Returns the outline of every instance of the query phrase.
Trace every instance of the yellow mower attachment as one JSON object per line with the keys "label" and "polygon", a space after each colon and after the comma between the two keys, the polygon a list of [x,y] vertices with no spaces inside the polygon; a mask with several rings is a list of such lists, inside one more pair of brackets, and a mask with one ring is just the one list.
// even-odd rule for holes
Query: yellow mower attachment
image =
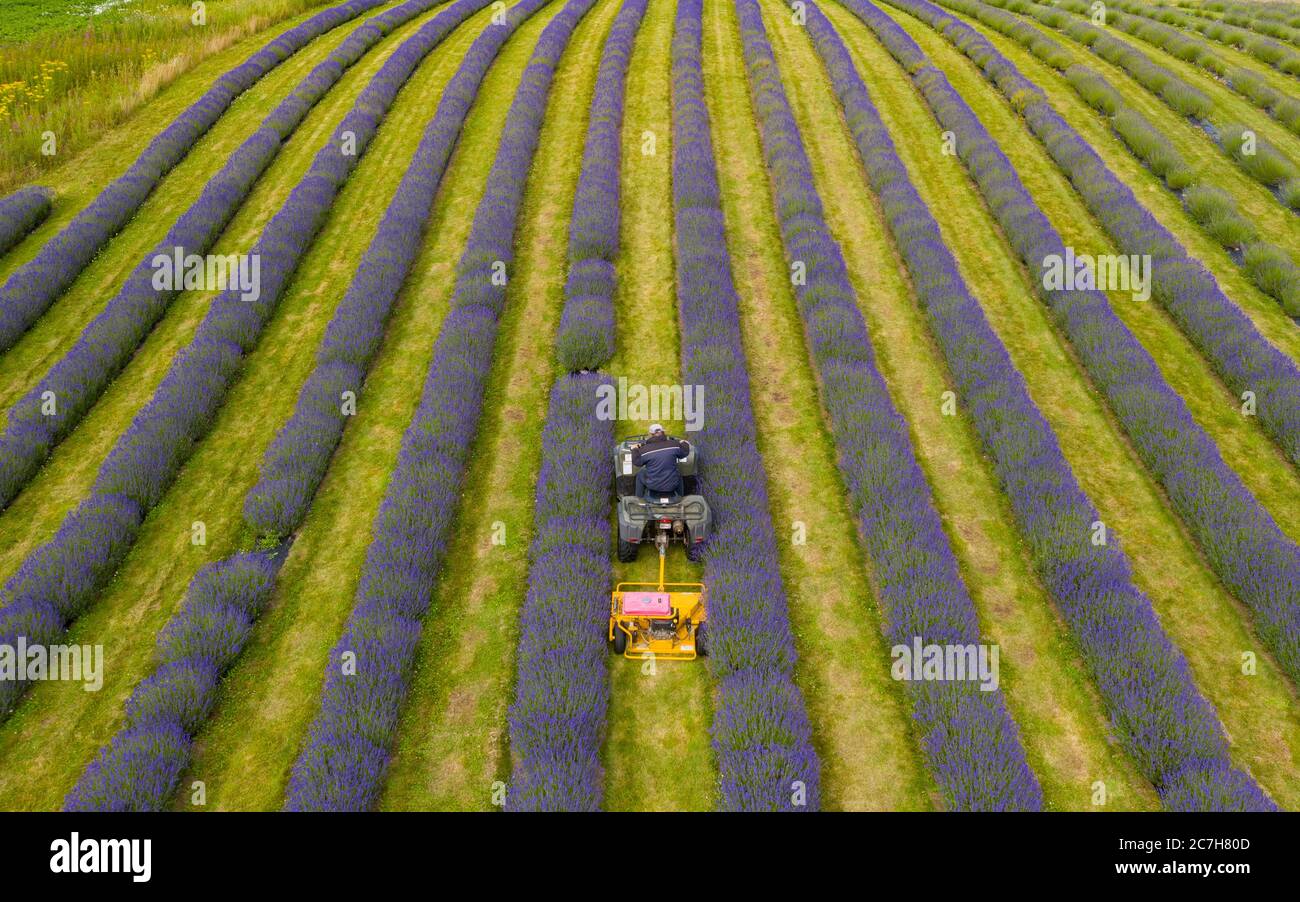
{"label": "yellow mower attachment", "polygon": [[664,583],[666,545],[660,545],[659,583],[622,582],[617,585],[612,593],[608,637],[615,651],[630,659],[691,660],[705,653],[703,627],[707,617],[705,606],[705,586],[700,583]]}

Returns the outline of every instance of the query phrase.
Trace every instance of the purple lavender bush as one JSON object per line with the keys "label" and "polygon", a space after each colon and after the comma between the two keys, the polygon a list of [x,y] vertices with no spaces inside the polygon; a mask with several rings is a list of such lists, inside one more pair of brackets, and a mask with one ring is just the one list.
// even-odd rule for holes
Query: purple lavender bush
{"label": "purple lavender bush", "polygon": [[[612,422],[594,416],[597,386],[610,383],[609,378],[592,372],[561,376],[551,392],[536,494],[536,536],[530,549],[530,576],[520,620],[515,699],[509,710],[510,745],[514,764],[506,810],[599,810],[603,795],[603,771],[600,760],[609,692],[606,632],[610,598],[609,523],[610,486],[608,456],[614,440]],[[644,0],[632,0],[624,9],[645,6]]]}
{"label": "purple lavender bush", "polygon": [[[940,5],[963,12],[1028,46],[1036,55],[1043,56],[1042,47],[1061,53],[1061,47],[1003,8],[1011,9],[1058,28],[1102,58],[1120,67],[1173,110],[1212,135],[1222,131],[1222,125],[1211,120],[1215,105],[1207,96],[1130,44],[1083,19],[1069,17],[1058,9],[1025,0],[941,0]],[[1256,158],[1264,158],[1263,148],[1256,156],[1244,158],[1234,152],[1236,146],[1219,135],[1218,142],[1225,154],[1236,160],[1246,174],[1273,190],[1285,206],[1300,209],[1300,190],[1293,195],[1276,189],[1286,180],[1300,187],[1300,170],[1276,148],[1269,148],[1276,167],[1260,167]],[[1262,95],[1257,105],[1285,123],[1288,114],[1300,121],[1300,102],[1288,100],[1284,105],[1282,96],[1259,81],[1244,81],[1238,76],[1238,92],[1251,99],[1250,93],[1239,88],[1251,86]],[[1269,169],[1280,167],[1282,176],[1275,181],[1268,177]],[[1227,70],[1219,64],[1213,67],[1220,79]],[[1065,68],[1050,57],[1043,57],[1058,69]],[[1169,146],[1160,136],[1158,146]],[[1140,115],[1130,107],[1128,116]],[[1128,20],[1122,13],[1116,13],[1121,21]]]}
{"label": "purple lavender bush", "polygon": [[[30,644],[54,644],[63,633],[64,626],[81,614],[95,593],[112,577],[144,517],[138,503],[121,495],[91,495],[66,518],[51,541],[32,552],[0,591],[0,645],[14,646],[21,636]],[[0,721],[5,720],[26,689],[27,681],[0,681]]]}
{"label": "purple lavender bush", "polygon": [[54,197],[53,190],[42,186],[28,186],[0,199],[0,255],[5,254],[42,223],[49,215]]}
{"label": "purple lavender bush", "polygon": [[[354,63],[391,31],[435,5],[440,0],[411,0],[374,17],[356,29],[281,101],[257,129],[231,156],[157,246],[139,262],[120,290],[86,328],[75,344],[11,410],[0,438],[0,509],[7,505],[35,475],[53,448],[75,428],[115,377],[124,368],[180,291],[155,287],[155,258],[172,256],[178,249],[183,253],[201,255],[210,250],[255,183],[309,112]],[[51,393],[58,400],[55,414],[43,411],[43,402]]]}
{"label": "purple lavender bush", "polygon": [[[550,392],[537,486],[528,588],[520,618],[515,699],[509,711],[510,742],[514,767],[505,809],[513,811],[598,810],[603,797],[603,771],[600,762],[609,692],[606,633],[610,587],[608,520],[610,498],[608,456],[614,440],[613,423],[595,416],[596,391],[611,380],[588,371],[606,363],[614,351],[614,264],[619,248],[620,160],[626,72],[648,0],[624,0],[604,45],[591,103],[587,135],[570,225],[565,300],[556,342],[556,354],[564,373]],[[594,281],[583,274],[594,270],[603,275]]]}
{"label": "purple lavender bush", "polygon": [[[1242,250],[1235,260],[1254,285],[1280,302],[1289,314],[1300,312],[1300,269],[1284,249],[1259,240],[1253,225],[1231,203],[1215,205],[1212,216],[1200,215],[1195,199],[1210,191],[1218,192],[1137,108],[1127,103],[1099,73],[1086,66],[1071,63],[1070,55],[1059,58],[1060,46],[1006,10],[1013,10],[1059,28],[1104,58],[1121,66],[1178,112],[1205,126],[1201,118],[1209,112],[1209,106],[1189,112],[1165,95],[1187,96],[1192,89],[1165,69],[1153,65],[1145,55],[1084,20],[1070,18],[1054,7],[1040,6],[1030,0],[941,0],[940,5],[965,13],[1023,45],[1040,58],[1057,68],[1085,102],[1107,117],[1126,147],[1182,200],[1189,213],[1210,237],[1231,251]],[[1229,157],[1239,145],[1227,139],[1224,130],[1206,126],[1220,133],[1220,146]],[[1262,147],[1259,155],[1262,159],[1268,151],[1284,163],[1276,149]],[[1283,183],[1296,168],[1283,166]]]}
{"label": "purple lavender bush", "polygon": [[78,783],[65,799],[65,811],[143,811],[158,810],[175,789],[188,760],[191,740],[182,724],[176,718],[165,718],[128,727],[116,735],[91,763]]}
{"label": "purple lavender bush", "polygon": [[342,401],[346,392],[359,399],[366,376],[381,343],[391,310],[418,254],[439,185],[491,57],[476,55],[458,70],[443,93],[436,112],[371,241],[344,296],[328,324],[312,370],[300,392],[292,415],[264,454],[258,482],[245,498],[244,517],[262,537],[289,536],[302,522],[349,420]]}
{"label": "purple lavender bush", "polygon": [[[1246,68],[1230,66],[1205,43],[1186,31],[1163,24],[1128,15],[1111,7],[1107,12],[1106,24],[1165,50],[1177,58],[1202,68],[1213,77],[1268,114],[1294,133],[1300,134],[1300,101],[1274,89],[1256,73]],[[1059,9],[1041,3],[1037,0],[1011,0],[1005,4],[1008,8],[1027,13],[1055,28],[1059,28],[1075,39],[1090,44],[1098,40],[1103,33],[1084,19],[1069,18],[1062,10],[1088,16],[1090,8],[1086,0],[1058,0]]]}
{"label": "purple lavender bush", "polygon": [[150,143],[128,170],[104,190],[29,261],[11,275],[0,289],[0,353],[9,349],[72,283],[103,246],[130,220],[154,189],[245,90],[314,39],[382,4],[386,0],[352,0],[321,12],[277,37],[235,68],[220,76],[209,90],[186,109]]}
{"label": "purple lavender bush", "polygon": [[[1222,458],[1214,444],[1163,377],[1152,358],[1112,310],[1104,293],[1047,289],[1038,289],[1138,452],[1162,486],[1219,578],[1252,612],[1256,630],[1290,678],[1300,683],[1300,550],[1290,541]],[[1092,149],[1048,106],[1040,90],[1027,80],[981,36],[925,0],[890,0],[891,4],[913,13],[952,39],[1015,104],[1123,250],[1153,255],[1153,292],[1188,333],[1214,343],[1221,360],[1230,361],[1260,398],[1260,420],[1267,405],[1278,435],[1300,436],[1286,425],[1300,425],[1300,386],[1287,373],[1298,373],[1295,364],[1263,340],[1252,324],[1224,298],[1205,269],[1182,255],[1181,248],[1101,162]],[[1048,256],[1064,256],[1064,242],[1022,186],[1012,166],[970,108],[901,28],[866,0],[845,0],[845,5],[871,27],[894,56],[904,63],[939,122],[958,136],[958,152],[1030,273],[1039,273]]]}
{"label": "purple lavender bush", "polygon": [[[321,706],[291,773],[285,807],[290,810],[364,810],[374,807],[386,775],[389,747],[407,691],[413,658],[460,500],[466,465],[473,448],[494,353],[498,321],[506,300],[506,286],[491,277],[499,262],[509,271],[517,218],[546,109],[555,68],[575,28],[595,0],[571,0],[544,28],[509,109],[501,140],[467,243],[458,265],[450,311],[443,323],[415,416],[403,436],[400,453],[374,526],[352,614],[327,664]],[[517,25],[544,6],[547,0],[523,0],[508,12],[506,27],[489,27],[468,52],[464,65],[488,66]],[[355,673],[343,671],[344,655],[355,655]]]}
{"label": "purple lavender bush", "polygon": [[[823,403],[831,422],[841,474],[859,517],[859,534],[870,560],[891,643],[909,645],[917,635],[928,643],[980,643],[979,621],[925,480],[911,448],[907,424],[895,408],[875,362],[871,341],[839,247],[825,223],[824,211],[756,1],[736,0],[744,57],[784,246],[789,260],[806,265],[806,280],[795,288],[807,343],[823,389]],[[971,680],[943,685],[920,680],[908,684],[925,758],[950,810],[1039,810],[1043,803],[1041,789],[1026,760],[1018,733],[1000,691],[985,692]],[[809,21],[810,33],[817,39],[816,25]]]}
{"label": "purple lavender bush", "polygon": [[65,811],[157,811],[167,805],[191,754],[192,737],[207,718],[215,701],[218,683],[244,646],[254,621],[268,601],[283,555],[240,553],[201,568],[189,585],[183,605],[159,635],[155,656],[157,666],[153,674],[137,685],[127,702],[125,724],[92,761],[65,800]]}
{"label": "purple lavender bush", "polygon": [[681,369],[685,383],[708,386],[709,413],[696,441],[701,457],[700,490],[712,507],[716,527],[704,551],[709,610],[708,636],[711,670],[717,682],[712,740],[719,771],[719,807],[724,810],[817,810],[820,806],[820,766],[804,701],[792,678],[796,655],[766,489],[765,468],[752,440],[757,432],[728,249],[701,63],[702,0],[679,0],[672,47],[673,142],[672,177],[676,239],[676,277],[681,325]]}
{"label": "purple lavender bush", "polygon": [[[1211,18],[1296,45],[1300,45],[1300,16],[1292,6],[1285,4],[1267,5],[1250,2],[1236,3],[1212,2],[1203,10],[1191,10],[1200,15],[1205,15]],[[1217,17],[1211,11],[1218,12]]]}
{"label": "purple lavender bush", "polygon": [[1233,90],[1262,109],[1293,133],[1300,134],[1300,100],[1274,88],[1257,73],[1245,67],[1235,67],[1228,71],[1225,81]]}
{"label": "purple lavender bush", "polygon": [[1195,687],[1185,660],[1163,631],[1150,602],[1134,584],[1129,563],[1114,535],[1104,547],[1091,544],[1091,524],[1101,517],[1078,484],[1050,427],[1030,397],[1025,383],[964,280],[928,206],[917,193],[846,47],[818,7],[808,6],[808,31],[831,79],[870,182],[956,386],[1044,582],[1056,600],[1090,670],[1122,743],[1172,808],[1173,783],[1195,766],[1233,775],[1242,788],[1234,797],[1221,799],[1222,807],[1271,807],[1251,778],[1232,769],[1224,736],[1212,708]]}
{"label": "purple lavender bush", "polygon": [[1162,791],[1162,801],[1170,811],[1275,811],[1276,806],[1247,775],[1222,761],[1193,761],[1188,762],[1183,770],[1170,776]]}
{"label": "purple lavender bush", "polygon": [[[47,629],[51,607],[63,628],[79,616],[125,558],[135,540],[146,513],[158,503],[197,444],[212,426],[228,391],[239,374],[244,356],[253,350],[304,253],[323,224],[333,200],[367,148],[395,96],[423,58],[457,26],[483,5],[483,0],[460,0],[426,24],[400,45],[368,83],[327,144],[316,155],[308,171],[252,248],[262,259],[262,291],[258,301],[243,301],[238,291],[228,290],[215,298],[190,343],[179,352],[151,400],[139,411],[101,466],[89,496],[68,516],[52,540],[33,551],[0,591],[0,639],[10,636],[36,612]],[[4,718],[25,686],[5,682],[0,688],[0,719]],[[355,134],[357,155],[343,155],[338,149],[345,130]]]}
{"label": "purple lavender bush", "polygon": [[1300,53],[1274,40],[1224,22],[1208,20],[1166,7],[1161,7],[1155,12],[1146,4],[1129,0],[1113,0],[1109,5],[1132,14],[1131,17],[1117,19],[1113,12],[1108,12],[1108,20],[1123,30],[1155,38],[1158,33],[1151,22],[1145,20],[1157,18],[1166,25],[1176,25],[1186,30],[1194,30],[1216,41],[1239,49],[1272,67],[1292,76],[1300,76]]}
{"label": "purple lavender bush", "polygon": [[616,278],[614,273],[620,223],[619,186],[622,140],[623,82],[637,28],[644,12],[644,4],[637,0],[625,9],[641,9],[641,13],[627,12],[627,18],[616,23],[604,50],[591,110],[582,166],[573,207],[569,233],[569,262],[565,293],[566,301],[556,339],[556,348],[562,369],[571,372],[595,369],[610,359],[614,349],[614,297]]}
{"label": "purple lavender bush", "polygon": [[[156,673],[138,686],[127,706],[127,724],[88,769],[66,804],[73,810],[155,810],[163,806],[176,787],[164,777],[178,774],[188,759],[189,741],[208,716],[221,675],[234,663],[270,596],[287,547],[274,554],[239,553],[201,569],[190,584],[184,609],[159,634]],[[293,504],[293,513],[277,521],[275,530],[253,521],[263,539],[287,535],[299,526],[343,428],[343,418],[314,432],[309,425],[331,416],[321,408],[337,411],[337,394],[322,400],[318,393],[359,384],[379,344],[387,314],[418,249],[434,195],[488,62],[477,56],[460,68],[450,83],[342,303],[330,323],[314,368],[289,424],[281,432],[267,460],[304,457],[311,463],[282,477],[297,490],[282,496],[282,506]],[[137,747],[141,731],[151,728],[175,735],[171,721],[179,721],[187,741],[180,753],[175,743]],[[247,495],[245,508],[266,511],[266,475]],[[124,770],[120,748],[133,748],[136,765]],[[487,4],[464,4],[471,14]]]}

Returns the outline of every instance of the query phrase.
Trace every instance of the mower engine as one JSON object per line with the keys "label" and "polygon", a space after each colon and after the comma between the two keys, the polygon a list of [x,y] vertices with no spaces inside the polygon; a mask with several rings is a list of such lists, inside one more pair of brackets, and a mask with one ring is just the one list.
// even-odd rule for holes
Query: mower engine
{"label": "mower engine", "polygon": [[649,583],[619,583],[612,595],[608,639],[617,653],[632,659],[653,658],[667,660],[690,660],[705,653],[703,628],[706,620],[704,585],[696,583],[661,583],[657,585]]}

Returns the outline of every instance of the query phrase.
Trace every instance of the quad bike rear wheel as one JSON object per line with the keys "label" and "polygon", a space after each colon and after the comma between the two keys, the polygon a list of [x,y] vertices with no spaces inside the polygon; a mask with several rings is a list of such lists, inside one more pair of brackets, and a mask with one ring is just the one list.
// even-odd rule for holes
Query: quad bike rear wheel
{"label": "quad bike rear wheel", "polygon": [[618,542],[618,561],[625,563],[635,561],[637,557],[639,549],[639,544],[625,541],[620,538]]}

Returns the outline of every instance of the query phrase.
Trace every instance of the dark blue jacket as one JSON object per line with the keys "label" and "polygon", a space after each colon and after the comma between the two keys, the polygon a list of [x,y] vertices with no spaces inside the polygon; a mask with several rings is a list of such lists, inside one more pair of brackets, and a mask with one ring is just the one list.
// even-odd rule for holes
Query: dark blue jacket
{"label": "dark blue jacket", "polygon": [[632,460],[635,465],[645,467],[642,475],[646,488],[655,492],[670,492],[678,488],[681,484],[677,466],[677,460],[686,458],[689,454],[689,444],[685,441],[676,441],[665,437],[661,439],[652,439],[633,449]]}

